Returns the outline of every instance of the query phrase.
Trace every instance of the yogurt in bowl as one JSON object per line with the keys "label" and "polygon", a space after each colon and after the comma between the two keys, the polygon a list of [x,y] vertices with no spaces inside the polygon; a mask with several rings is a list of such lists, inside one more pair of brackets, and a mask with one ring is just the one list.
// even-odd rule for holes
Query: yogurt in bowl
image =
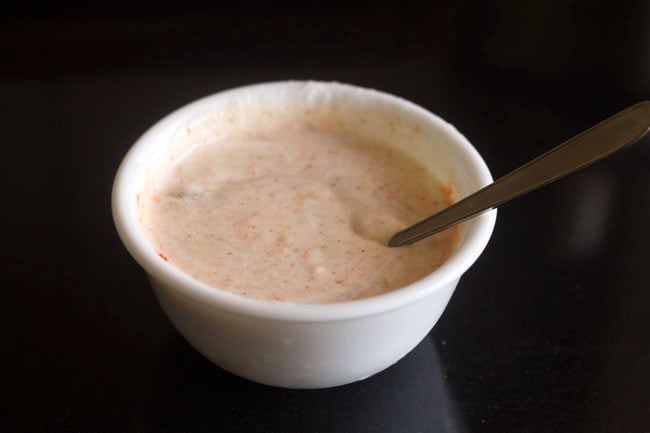
{"label": "yogurt in bowl", "polygon": [[408,247],[392,248],[384,246],[393,233],[492,182],[491,174],[474,148],[451,125],[412,103],[381,92],[337,83],[307,82],[280,82],[249,86],[212,95],[181,108],[156,124],[131,147],[116,176],[113,192],[113,210],[116,227],[128,250],[147,272],[161,305],[178,330],[196,349],[222,368],[257,382],[292,388],[322,388],[353,382],[376,373],[393,364],[419,343],[437,322],[461,276],[485,248],[497,216],[493,210],[459,226]]}

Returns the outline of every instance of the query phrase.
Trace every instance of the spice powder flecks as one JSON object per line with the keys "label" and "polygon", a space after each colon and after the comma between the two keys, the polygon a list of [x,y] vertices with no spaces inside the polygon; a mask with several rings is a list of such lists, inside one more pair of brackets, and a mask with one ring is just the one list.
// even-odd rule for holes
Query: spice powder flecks
{"label": "spice powder flecks", "polygon": [[392,234],[449,204],[450,185],[442,185],[418,162],[379,143],[368,142],[344,135],[309,129],[305,130],[283,130],[262,139],[222,139],[196,147],[190,155],[168,168],[143,207],[142,222],[154,243],[161,246],[160,257],[197,279],[217,288],[258,299],[313,303],[335,302],[362,298],[386,292],[418,280],[437,268],[452,252],[458,240],[457,228],[450,229],[411,246],[390,249],[385,244]]}

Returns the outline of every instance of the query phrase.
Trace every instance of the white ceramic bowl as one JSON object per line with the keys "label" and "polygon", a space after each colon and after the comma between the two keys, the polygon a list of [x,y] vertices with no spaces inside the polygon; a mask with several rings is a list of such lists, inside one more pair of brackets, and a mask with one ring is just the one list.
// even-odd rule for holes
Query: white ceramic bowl
{"label": "white ceramic bowl", "polygon": [[[248,86],[215,94],[186,105],[155,124],[133,146],[124,159],[115,178],[112,200],[113,216],[119,235],[129,251],[147,273],[162,307],[176,328],[194,348],[221,367],[237,375],[265,384],[293,388],[319,388],[336,386],[364,379],[392,365],[415,347],[429,332],[444,310],[461,276],[476,260],[487,244],[495,223],[496,211],[485,213],[463,224],[461,237],[457,250],[443,265],[424,278],[405,287],[374,297],[342,303],[308,304],[253,300],[211,287],[194,279],[161,259],[140,226],[137,201],[147,182],[172,154],[195,140],[225,128],[244,130],[275,125],[277,119],[306,116],[299,121],[309,121],[310,113],[334,113],[336,127],[350,128],[399,147],[429,167],[442,182],[453,186],[453,197],[459,199],[491,182],[492,178],[482,158],[467,140],[454,127],[422,108],[402,99],[382,92],[336,83],[289,81]],[[192,127],[198,124],[207,125],[204,129]]]}

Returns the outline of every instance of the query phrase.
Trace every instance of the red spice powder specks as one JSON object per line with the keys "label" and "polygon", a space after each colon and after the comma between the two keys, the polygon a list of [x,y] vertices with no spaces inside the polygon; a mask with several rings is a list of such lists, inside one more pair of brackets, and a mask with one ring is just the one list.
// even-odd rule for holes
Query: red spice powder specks
{"label": "red spice powder specks", "polygon": [[158,256],[162,258],[163,260],[167,262],[169,260],[167,256],[166,256],[162,253],[158,253]]}
{"label": "red spice powder specks", "polygon": [[441,188],[442,192],[445,197],[448,204],[454,203],[453,202],[452,197],[454,191],[453,190],[453,186],[451,182],[444,185]]}

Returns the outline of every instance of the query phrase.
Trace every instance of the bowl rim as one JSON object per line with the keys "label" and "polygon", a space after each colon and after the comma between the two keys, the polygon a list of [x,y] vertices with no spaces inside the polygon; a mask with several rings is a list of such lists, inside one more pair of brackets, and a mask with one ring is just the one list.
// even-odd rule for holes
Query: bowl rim
{"label": "bowl rim", "polygon": [[234,96],[239,92],[249,92],[264,88],[307,85],[334,88],[338,91],[362,92],[364,96],[383,99],[382,103],[397,106],[408,114],[413,114],[425,118],[450,136],[469,173],[474,176],[481,187],[492,182],[492,177],[486,164],[478,152],[456,128],[438,116],[407,100],[391,94],[354,85],[332,82],[288,80],[248,85],[218,92],[186,104],[161,119],[148,129],[131,147],[121,162],[114,179],[111,201],[113,218],[119,236],[131,255],[154,281],[207,306],[237,314],[275,320],[313,322],[352,319],[394,310],[403,307],[426,297],[454,282],[474,263],[486,246],[493,231],[496,219],[496,209],[484,213],[464,223],[466,228],[465,239],[452,255],[439,267],[425,277],[408,285],[383,294],[351,301],[317,304],[259,300],[245,297],[214,287],[195,279],[169,263],[160,259],[138,224],[137,213],[129,210],[136,208],[129,202],[134,200],[132,179],[141,167],[138,159],[147,144],[164,136],[168,138],[179,126],[188,122],[207,110],[218,100]]}

